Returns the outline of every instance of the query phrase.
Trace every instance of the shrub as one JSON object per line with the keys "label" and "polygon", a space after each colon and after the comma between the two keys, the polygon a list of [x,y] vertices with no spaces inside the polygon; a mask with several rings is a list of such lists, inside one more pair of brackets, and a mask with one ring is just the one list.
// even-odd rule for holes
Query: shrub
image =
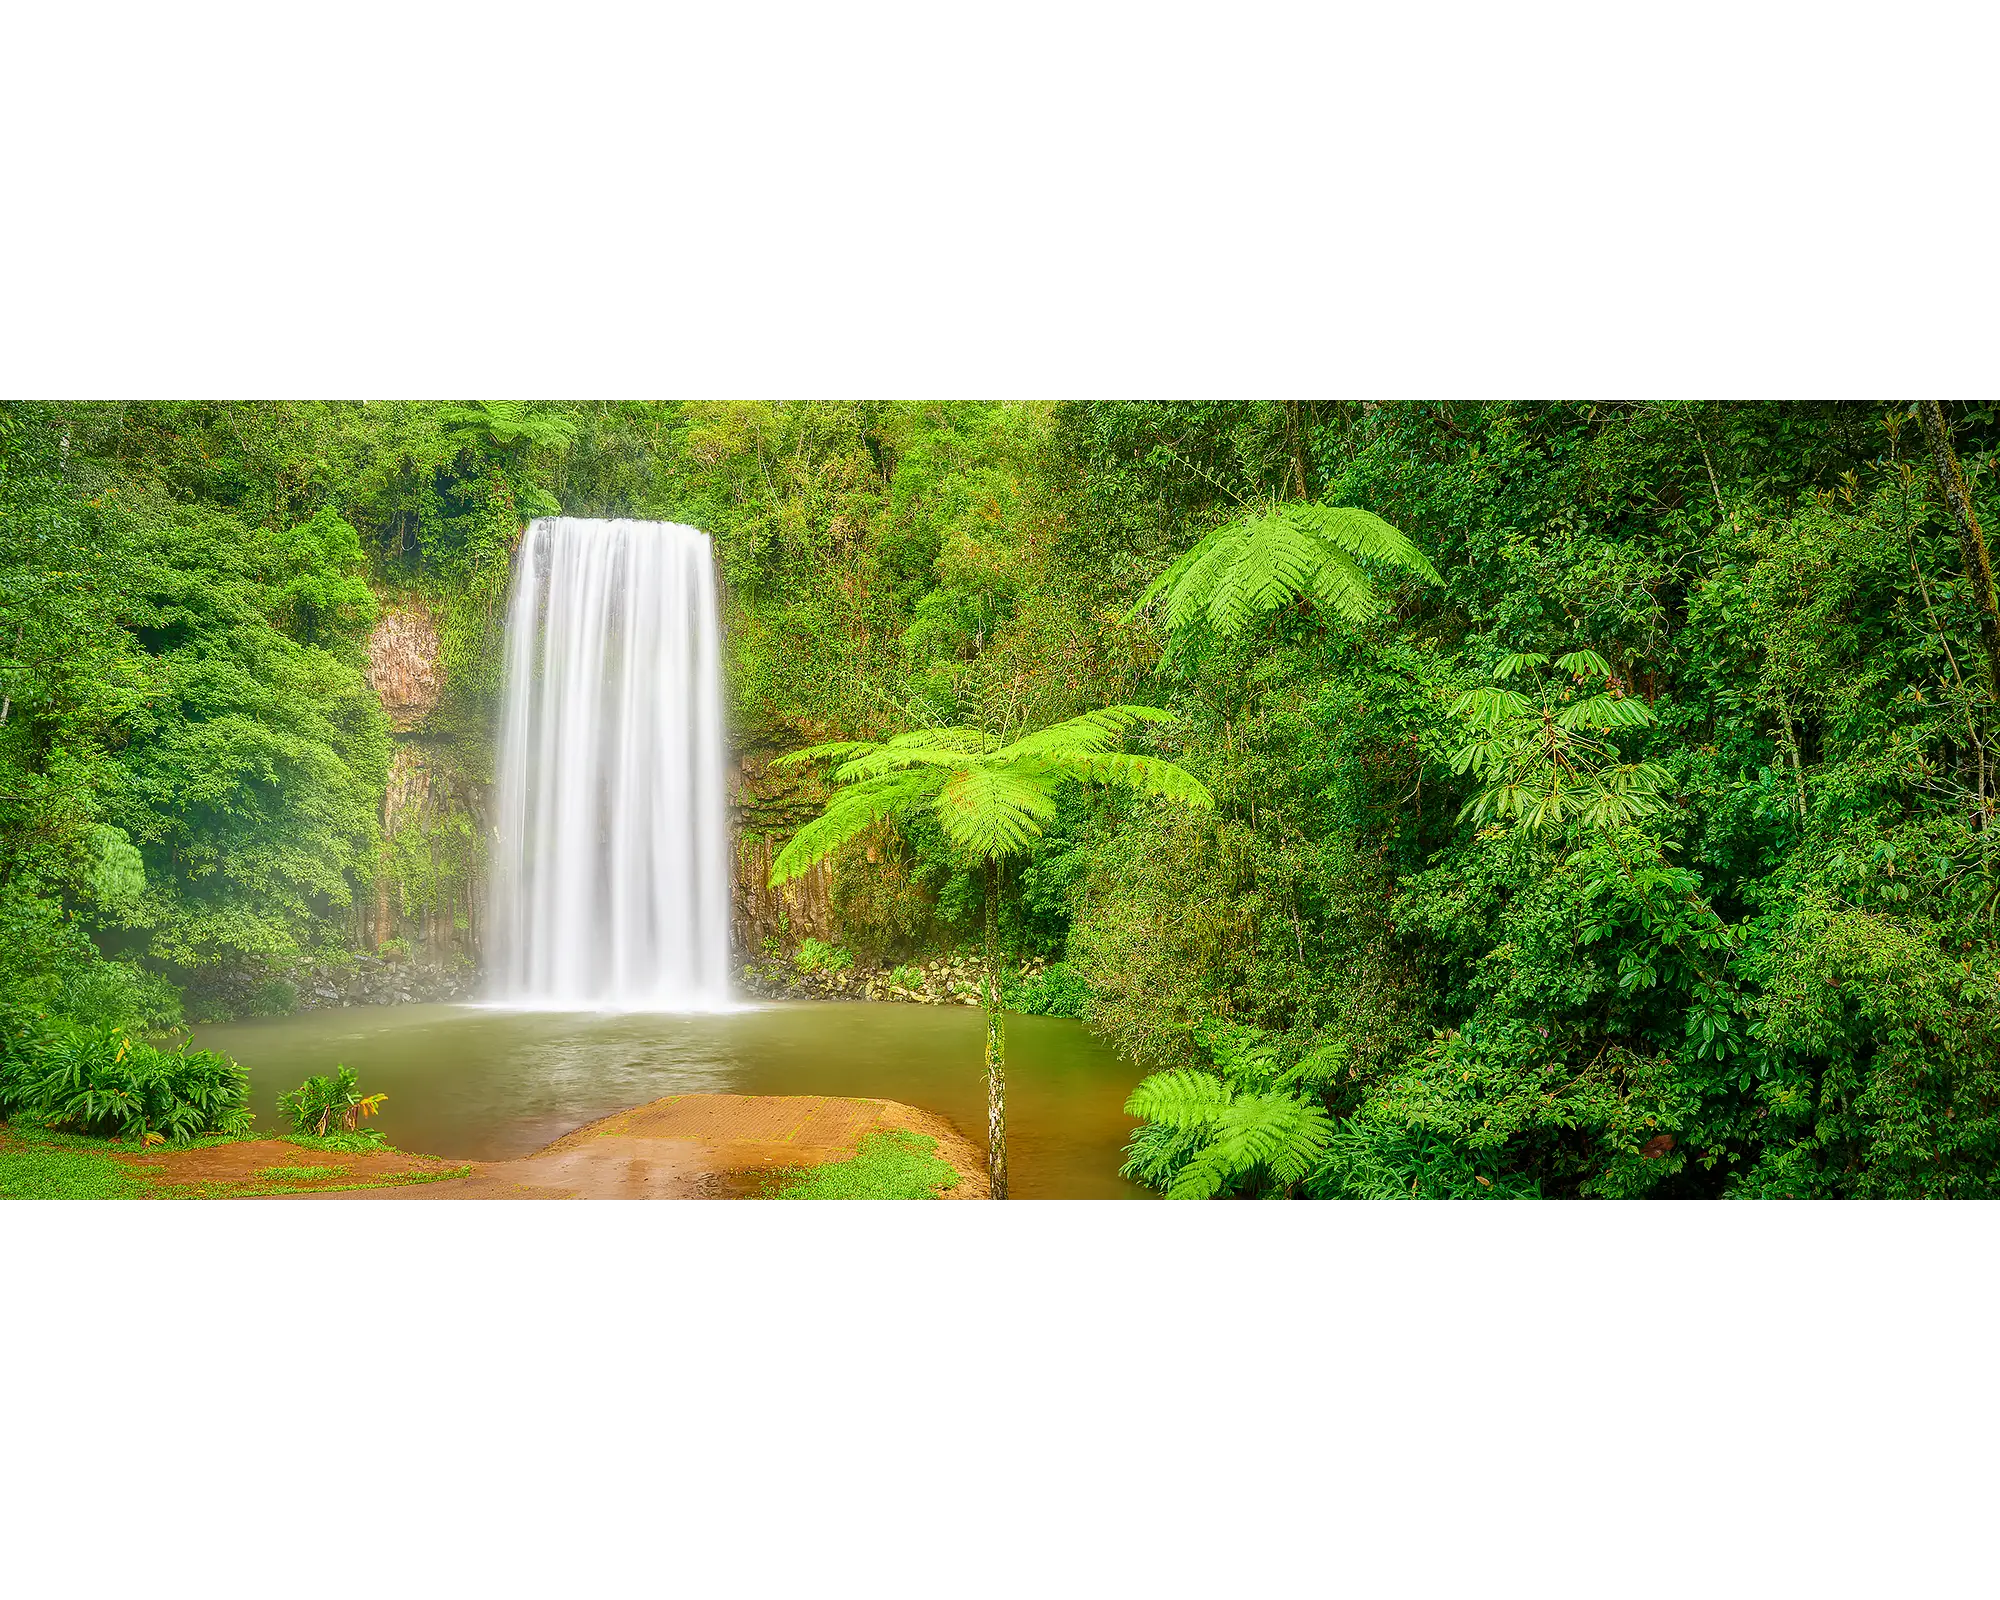
{"label": "shrub", "polygon": [[912,990],[920,989],[923,981],[922,974],[916,969],[906,964],[899,964],[888,973],[886,981],[892,986]]}
{"label": "shrub", "polygon": [[1055,963],[1031,978],[1016,973],[1002,974],[1002,1004],[1008,1009],[1021,1014],[1081,1019],[1090,997],[1089,987],[1081,975],[1065,963]]}
{"label": "shrub", "polygon": [[53,1004],[56,1013],[73,1018],[93,1018],[143,1032],[160,1032],[182,1022],[181,996],[172,983],[127,961],[95,961],[69,974]]}
{"label": "shrub", "polygon": [[185,1041],[178,1050],[162,1051],[115,1024],[81,1025],[57,1022],[16,1041],[0,1074],[0,1113],[33,1125],[147,1143],[182,1143],[207,1134],[244,1134],[250,1126],[247,1073],[219,1051],[191,1051]]}
{"label": "shrub", "polygon": [[356,1133],[361,1120],[375,1114],[388,1096],[381,1093],[362,1096],[355,1073],[346,1065],[336,1065],[333,1074],[308,1077],[299,1088],[279,1097],[277,1110],[290,1121],[294,1134],[323,1137],[336,1133]]}
{"label": "shrub", "polygon": [[265,981],[258,986],[251,998],[247,1009],[255,1016],[287,1016],[298,1010],[299,993],[296,985],[284,978],[273,978]]}
{"label": "shrub", "polygon": [[847,950],[831,945],[814,937],[807,937],[794,955],[794,964],[801,973],[825,972],[830,973],[846,971],[853,966],[853,957]]}

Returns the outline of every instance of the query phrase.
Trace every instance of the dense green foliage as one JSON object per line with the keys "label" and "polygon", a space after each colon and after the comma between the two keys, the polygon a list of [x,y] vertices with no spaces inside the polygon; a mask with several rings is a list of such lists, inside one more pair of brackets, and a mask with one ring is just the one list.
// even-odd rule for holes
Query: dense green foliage
{"label": "dense green foliage", "polygon": [[[524,517],[549,510],[679,518],[713,533],[724,577],[731,720],[741,756],[959,727],[997,738],[1115,704],[1163,707],[1146,750],[1186,768],[1216,800],[1206,814],[1083,786],[1061,796],[995,883],[1001,943],[1066,973],[1064,993],[1157,1084],[1132,1167],[1165,1190],[1343,1195],[1990,1195],[2000,1188],[1996,631],[1967,523],[1993,529],[2000,423],[1988,404],[1943,405],[1944,466],[1910,404],[1283,402],[393,404],[0,405],[0,999],[9,1047],[48,1018],[158,1028],[225,969],[281,977],[302,954],[365,945],[367,903],[441,904],[481,870],[478,816],[457,787],[418,832],[385,839],[379,816],[394,743],[361,677],[361,641],[378,607],[420,598],[438,622],[446,696],[423,730],[424,754],[473,795],[485,772],[508,552]],[[834,946],[886,964],[978,938],[990,893],[934,811],[870,823],[831,855]],[[832,792],[812,777],[767,826],[780,848]]]}
{"label": "dense green foliage", "polygon": [[0,1114],[11,1123],[138,1142],[183,1144],[203,1135],[246,1133],[250,1124],[247,1073],[220,1052],[188,1049],[161,1050],[112,1023],[89,1025],[60,1021],[23,1030],[0,1065]]}
{"label": "dense green foliage", "polygon": [[[1980,670],[1978,603],[1932,475],[1897,407],[1628,405],[1311,407],[1312,492],[1323,502],[1367,505],[1427,550],[1446,581],[1441,594],[1405,590],[1394,621],[1357,626],[1288,612],[1236,643],[1172,664],[1173,706],[1197,728],[1219,805],[1215,824],[1101,850],[1071,954],[1094,985],[1097,1020],[1126,1046],[1206,1080],[1211,1128],[1226,1093],[1255,1094],[1200,1056],[1204,1025],[1217,1016],[1265,1030],[1281,1064],[1339,1045],[1350,1064],[1296,1100],[1331,1114],[1340,1131],[1313,1172],[1244,1165],[1225,1192],[1841,1195],[1988,1194],[2000,1187],[1992,686]],[[1100,494],[1155,507],[1190,530],[1230,513],[1184,460],[1191,436],[1238,454],[1244,479],[1266,470],[1247,406],[1230,433],[1203,407],[1078,407],[1068,421]],[[1201,1113],[1187,1100],[1164,1106],[1135,1142],[1133,1170],[1171,1190],[1182,1174],[1173,1144]],[[1992,485],[1992,413],[1956,407],[1959,452],[1983,517]]]}
{"label": "dense green foliage", "polygon": [[308,1076],[298,1088],[278,1096],[277,1112],[287,1120],[294,1134],[324,1138],[335,1135],[362,1133],[361,1122],[377,1113],[388,1096],[381,1093],[362,1095],[357,1076],[352,1069],[341,1063],[331,1074]]}

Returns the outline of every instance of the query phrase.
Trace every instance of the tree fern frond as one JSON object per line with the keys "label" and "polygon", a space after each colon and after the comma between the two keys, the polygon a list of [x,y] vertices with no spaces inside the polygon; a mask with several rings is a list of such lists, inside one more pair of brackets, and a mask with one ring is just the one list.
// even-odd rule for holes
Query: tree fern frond
{"label": "tree fern frond", "polygon": [[1330,549],[1312,577],[1312,593],[1322,603],[1351,622],[1364,623],[1384,610],[1384,602],[1355,561],[1343,551]]}
{"label": "tree fern frond", "polygon": [[1237,1095],[1213,1121],[1214,1141],[1196,1153],[1174,1176],[1166,1191],[1169,1198],[1209,1198],[1263,1168],[1278,1182],[1288,1186],[1304,1179],[1320,1162],[1332,1141],[1333,1123],[1323,1108],[1282,1093],[1246,1093]]}
{"label": "tree fern frond", "polygon": [[948,839],[979,860],[1018,854],[1039,837],[1058,810],[1049,786],[1017,763],[1009,766],[973,765],[953,772],[938,792],[934,806]]}
{"label": "tree fern frond", "polygon": [[800,875],[875,822],[908,810],[936,791],[943,777],[932,769],[896,773],[836,791],[822,815],[806,823],[781,850],[773,862],[769,882],[774,887]]}
{"label": "tree fern frond", "polygon": [[948,746],[932,746],[911,743],[898,746],[874,745],[837,768],[834,774],[836,781],[844,783],[867,781],[887,773],[918,766],[955,770],[979,763],[980,757]]}
{"label": "tree fern frond", "polygon": [[1311,504],[1287,508],[1293,516],[1323,540],[1353,556],[1416,574],[1434,585],[1442,583],[1441,575],[1410,539],[1378,515],[1362,508]]}
{"label": "tree fern frond", "polygon": [[1212,533],[1180,555],[1149,583],[1139,598],[1120,620],[1130,624],[1156,599],[1179,583],[1191,565],[1208,551],[1213,537]]}
{"label": "tree fern frond", "polygon": [[1094,754],[1077,754],[1050,763],[1068,774],[1096,782],[1118,785],[1201,810],[1213,809],[1213,794],[1197,779],[1177,764],[1155,757],[1122,753]]}
{"label": "tree fern frond", "polygon": [[1278,1182],[1288,1186],[1301,1182],[1320,1164],[1331,1144],[1334,1127],[1333,1120],[1321,1105],[1297,1099],[1289,1099],[1284,1102],[1290,1109],[1283,1116],[1282,1140],[1263,1163]]}
{"label": "tree fern frond", "polygon": [[1126,1146],[1126,1159],[1119,1169],[1121,1176],[1164,1192],[1171,1184],[1174,1177],[1204,1146],[1207,1136],[1202,1130],[1178,1129],[1162,1123],[1146,1122],[1134,1130]]}
{"label": "tree fern frond", "polygon": [[834,741],[804,747],[773,759],[771,766],[794,766],[820,760],[843,759],[878,748],[876,741]]}
{"label": "tree fern frond", "polygon": [[1163,723],[1175,720],[1172,714],[1151,706],[1117,705],[1086,713],[1028,734],[993,753],[992,760],[1000,762],[1106,750],[1131,727],[1144,723]]}
{"label": "tree fern frond", "polygon": [[[1271,1166],[1303,1147],[1308,1158],[1297,1176],[1303,1176],[1330,1137],[1331,1123],[1324,1110],[1281,1092],[1239,1094],[1217,1121],[1217,1143],[1229,1151],[1231,1160],[1244,1172],[1255,1166]],[[1280,1181],[1298,1181],[1296,1177]]]}
{"label": "tree fern frond", "polygon": [[1123,1108],[1127,1115],[1180,1131],[1205,1131],[1212,1128],[1233,1097],[1231,1092],[1215,1074],[1193,1069],[1174,1069],[1150,1074],[1132,1090]]}
{"label": "tree fern frond", "polygon": [[1241,557],[1244,541],[1244,527],[1234,523],[1207,534],[1187,555],[1179,576],[1167,593],[1166,624],[1174,633],[1184,633],[1204,617],[1218,583]]}
{"label": "tree fern frond", "polygon": [[930,749],[953,749],[968,754],[981,754],[989,751],[993,745],[990,737],[978,728],[960,725],[949,725],[913,730],[897,735],[884,742],[884,749],[919,747]]}
{"label": "tree fern frond", "polygon": [[1221,637],[1235,633],[1255,618],[1280,606],[1306,591],[1318,570],[1328,561],[1329,551],[1310,531],[1282,509],[1239,524],[1240,536],[1231,561],[1217,570],[1203,610],[1208,626]]}
{"label": "tree fern frond", "polygon": [[1231,1152],[1217,1145],[1210,1145],[1198,1151],[1171,1179],[1164,1192],[1169,1199],[1211,1199],[1228,1184],[1249,1170],[1239,1165]]}
{"label": "tree fern frond", "polygon": [[1325,1089],[1335,1083],[1349,1062],[1350,1053],[1346,1044],[1339,1041],[1328,1041],[1317,1046],[1295,1065],[1278,1076],[1276,1083],[1281,1086],[1294,1086],[1315,1090]]}

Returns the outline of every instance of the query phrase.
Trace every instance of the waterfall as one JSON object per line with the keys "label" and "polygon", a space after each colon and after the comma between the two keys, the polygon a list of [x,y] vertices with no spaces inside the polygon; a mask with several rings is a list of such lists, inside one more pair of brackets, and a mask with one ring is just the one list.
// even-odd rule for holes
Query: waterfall
{"label": "waterfall", "polygon": [[729,853],[724,801],[718,617],[709,539],[693,527],[661,522],[552,518],[531,523],[518,553],[506,625],[505,686],[500,740],[490,993],[501,1003],[551,1008],[712,1009],[729,1003]]}

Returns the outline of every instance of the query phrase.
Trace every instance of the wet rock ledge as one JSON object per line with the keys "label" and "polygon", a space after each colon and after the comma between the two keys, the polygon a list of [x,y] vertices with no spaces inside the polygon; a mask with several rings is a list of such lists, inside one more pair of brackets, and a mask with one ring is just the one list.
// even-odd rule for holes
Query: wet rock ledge
{"label": "wet rock ledge", "polygon": [[[779,957],[741,965],[736,979],[743,993],[770,998],[851,1000],[934,1005],[980,1005],[981,960],[973,955],[957,955],[889,967],[803,970]],[[1048,963],[1033,958],[1008,971],[1027,981],[1041,978]]]}

